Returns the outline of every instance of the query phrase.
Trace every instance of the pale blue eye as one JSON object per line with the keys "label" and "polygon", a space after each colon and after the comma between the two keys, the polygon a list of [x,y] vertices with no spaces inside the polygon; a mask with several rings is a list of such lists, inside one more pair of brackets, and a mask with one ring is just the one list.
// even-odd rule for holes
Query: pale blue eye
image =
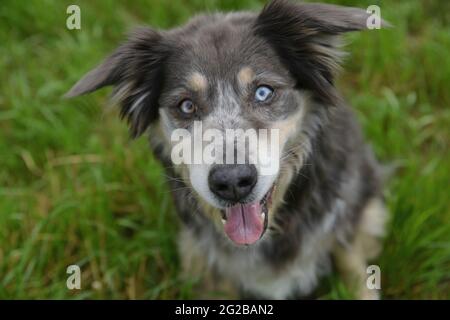
{"label": "pale blue eye", "polygon": [[195,112],[195,106],[191,100],[187,99],[185,100],[184,100],[180,103],[179,107],[183,113],[187,114],[191,114]]}
{"label": "pale blue eye", "polygon": [[270,99],[272,96],[274,92],[273,89],[267,86],[261,86],[256,89],[255,96],[256,101],[260,102],[264,102]]}

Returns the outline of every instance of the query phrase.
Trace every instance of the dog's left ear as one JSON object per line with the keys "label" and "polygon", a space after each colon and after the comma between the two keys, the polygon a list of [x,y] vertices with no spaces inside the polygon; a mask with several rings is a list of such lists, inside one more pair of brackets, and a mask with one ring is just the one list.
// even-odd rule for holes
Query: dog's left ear
{"label": "dog's left ear", "polygon": [[327,104],[332,104],[339,99],[333,84],[334,76],[339,67],[340,60],[343,54],[339,49],[339,35],[346,32],[366,29],[370,14],[362,9],[323,4],[301,3],[293,3],[286,0],[272,0],[263,10],[257,18],[254,27],[255,34],[266,39],[275,50],[285,65],[297,81],[297,87],[309,90],[314,94],[315,98]]}
{"label": "dog's left ear", "polygon": [[95,91],[106,86],[114,86],[113,99],[121,105],[121,118],[127,118],[130,124],[130,130],[133,137],[141,135],[158,115],[158,102],[164,79],[164,64],[170,52],[168,46],[164,44],[163,37],[160,32],[147,28],[140,28],[135,31],[126,42],[117,49],[98,66],[89,72],[72,87],[65,97],[75,97]]}

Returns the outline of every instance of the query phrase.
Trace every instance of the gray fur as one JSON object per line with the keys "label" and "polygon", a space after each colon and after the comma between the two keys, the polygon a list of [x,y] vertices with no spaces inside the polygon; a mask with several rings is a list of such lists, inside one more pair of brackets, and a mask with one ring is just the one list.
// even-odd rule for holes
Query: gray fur
{"label": "gray fur", "polygon": [[[151,125],[152,149],[167,169],[169,176],[178,178],[170,181],[176,207],[183,224],[184,232],[198,244],[193,250],[203,254],[210,267],[239,287],[243,293],[263,298],[291,298],[310,294],[316,286],[320,276],[329,272],[332,250],[335,245],[345,246],[352,241],[365,207],[371,199],[382,198],[378,166],[369,147],[365,144],[359,127],[352,112],[343,102],[333,85],[334,77],[342,55],[338,45],[338,36],[344,32],[364,29],[367,16],[364,10],[317,4],[296,4],[281,0],[271,2],[259,15],[249,12],[196,17],[185,26],[168,31],[140,30],[101,65],[89,73],[73,87],[67,96],[75,96],[93,91],[112,84],[122,105],[122,114],[130,120],[132,133],[136,136],[142,133]],[[202,198],[191,190],[186,168],[173,168],[170,159],[169,128],[190,128],[193,120],[205,120],[221,129],[230,128],[269,128],[276,122],[287,121],[300,112],[304,115],[296,124],[296,130],[287,137],[284,146],[280,172],[276,180],[281,191],[266,233],[260,241],[251,247],[235,247],[226,237],[206,211],[219,215],[218,210],[206,204]],[[266,105],[255,105],[247,93],[254,91],[254,82],[245,87],[235,77],[243,67],[250,67],[255,73],[255,81],[273,86],[277,93],[276,99]],[[206,92],[193,92],[187,87],[186,78],[195,71],[207,78]],[[185,96],[195,100],[198,106],[198,112],[192,119],[180,115],[177,105]],[[162,112],[166,120],[163,125],[158,117]]]}

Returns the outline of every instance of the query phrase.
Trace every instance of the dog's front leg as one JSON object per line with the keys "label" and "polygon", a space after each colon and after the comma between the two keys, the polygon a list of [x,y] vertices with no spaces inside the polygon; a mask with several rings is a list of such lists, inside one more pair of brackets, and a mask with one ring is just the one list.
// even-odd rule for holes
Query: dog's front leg
{"label": "dog's front leg", "polygon": [[368,203],[364,210],[359,224],[356,230],[353,241],[347,245],[337,244],[334,249],[334,256],[337,267],[342,275],[347,285],[354,293],[357,299],[366,300],[376,300],[380,298],[380,290],[369,288],[367,284],[368,275],[367,273],[368,261],[375,258],[381,252],[380,238],[384,232],[384,226],[386,218],[386,210],[383,202],[379,199],[374,199]]}

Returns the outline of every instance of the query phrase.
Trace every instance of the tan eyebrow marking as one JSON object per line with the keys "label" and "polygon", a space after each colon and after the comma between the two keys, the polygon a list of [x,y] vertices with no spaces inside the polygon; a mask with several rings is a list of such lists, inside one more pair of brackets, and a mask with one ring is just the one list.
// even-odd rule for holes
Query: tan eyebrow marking
{"label": "tan eyebrow marking", "polygon": [[243,67],[238,73],[237,77],[240,85],[244,87],[245,87],[250,84],[253,80],[255,76],[254,72],[253,71],[250,67]]}
{"label": "tan eyebrow marking", "polygon": [[188,79],[188,85],[195,91],[206,90],[207,86],[207,81],[206,77],[198,72],[194,72]]}

